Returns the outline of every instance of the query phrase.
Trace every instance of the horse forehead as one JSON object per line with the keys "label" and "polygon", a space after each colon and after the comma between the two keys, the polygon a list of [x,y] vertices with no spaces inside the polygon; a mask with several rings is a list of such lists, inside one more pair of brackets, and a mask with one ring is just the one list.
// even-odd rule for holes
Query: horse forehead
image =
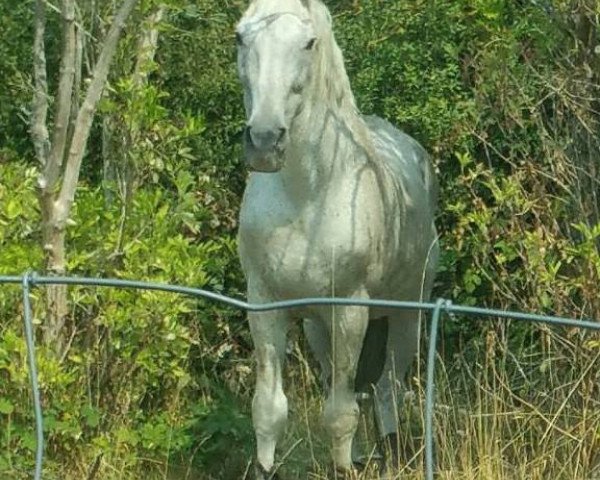
{"label": "horse forehead", "polygon": [[309,23],[311,18],[307,9],[303,6],[299,0],[263,0],[253,2],[243,15],[237,27],[241,31],[250,32],[259,30],[282,18],[288,17],[292,18],[294,17],[302,23]]}
{"label": "horse forehead", "polygon": [[268,30],[276,40],[284,42],[287,39],[293,39],[305,35],[310,26],[307,22],[304,22],[296,16],[288,15],[280,16],[276,21],[274,21]]}
{"label": "horse forehead", "polygon": [[284,13],[260,18],[255,20],[249,19],[239,24],[238,29],[242,34],[257,38],[262,36],[266,41],[273,42],[277,42],[277,44],[285,44],[287,40],[293,40],[299,37],[306,36],[312,28],[309,22],[301,19],[293,14]]}
{"label": "horse forehead", "polygon": [[276,14],[290,13],[304,19],[310,18],[307,10],[300,0],[254,0],[251,4],[243,16],[248,18],[253,17],[258,18]]}

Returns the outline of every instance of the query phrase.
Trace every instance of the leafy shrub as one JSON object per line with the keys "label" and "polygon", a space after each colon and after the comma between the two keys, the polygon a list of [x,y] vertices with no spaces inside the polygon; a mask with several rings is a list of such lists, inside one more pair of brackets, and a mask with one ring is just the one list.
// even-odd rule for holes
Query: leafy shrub
{"label": "leafy shrub", "polygon": [[[406,2],[337,0],[329,3],[361,111],[384,116],[420,140],[434,157],[442,185],[438,222],[443,250],[435,294],[466,303],[583,317],[600,317],[597,289],[600,273],[600,209],[597,198],[599,73],[571,19],[582,17],[587,2],[542,2],[474,1]],[[235,74],[233,28],[246,2],[170,2],[171,16],[162,28],[155,64],[148,66],[149,84],[140,88],[132,80],[128,46],[136,42],[131,28],[99,115],[117,133],[114,159],[133,168],[129,195],[103,177],[103,143],[100,126],[93,134],[69,233],[69,271],[79,275],[131,278],[196,286],[237,295],[244,289],[235,251],[234,228],[245,174],[239,165],[239,135],[244,123],[241,96]],[[76,477],[133,478],[150,464],[198,466],[209,476],[228,479],[244,471],[246,458],[231,451],[232,442],[250,452],[252,435],[247,416],[250,393],[250,343],[241,313],[209,302],[159,293],[73,287],[68,332],[71,347],[60,360],[41,347],[38,352],[48,440],[46,473],[51,477],[68,470]],[[486,458],[553,457],[543,466],[535,464],[541,478],[555,477],[557,467],[593,468],[598,390],[598,343],[581,332],[502,323],[470,323],[457,319],[445,321],[443,345],[447,389],[441,399],[453,408],[443,422],[448,453],[441,460],[461,470]],[[35,194],[35,170],[29,166],[26,130],[13,119],[27,101],[21,53],[27,29],[0,46],[0,70],[14,96],[0,93],[0,272],[14,273],[41,268],[39,215]],[[18,288],[0,288],[0,476],[25,478],[31,466],[34,442]],[[574,445],[567,418],[585,433],[585,441]],[[33,291],[37,323],[44,321],[39,289]],[[455,445],[449,440],[458,429],[476,440]],[[16,17],[0,14],[0,24],[15,33]],[[120,141],[133,131],[136,137],[124,148]],[[508,447],[500,451],[490,447],[491,438]],[[548,419],[561,430],[548,429]]]}

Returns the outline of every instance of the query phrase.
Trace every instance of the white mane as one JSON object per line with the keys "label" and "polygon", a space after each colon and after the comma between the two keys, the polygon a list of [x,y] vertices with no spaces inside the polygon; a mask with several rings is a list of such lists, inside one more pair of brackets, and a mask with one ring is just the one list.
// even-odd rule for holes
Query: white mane
{"label": "white mane", "polygon": [[313,92],[315,103],[325,103],[327,107],[348,129],[352,134],[353,140],[366,151],[371,160],[375,157],[369,131],[358,110],[346,70],[342,52],[335,39],[332,28],[331,17],[325,5],[319,0],[308,0],[310,14],[320,42],[319,60],[315,77],[318,81]]}

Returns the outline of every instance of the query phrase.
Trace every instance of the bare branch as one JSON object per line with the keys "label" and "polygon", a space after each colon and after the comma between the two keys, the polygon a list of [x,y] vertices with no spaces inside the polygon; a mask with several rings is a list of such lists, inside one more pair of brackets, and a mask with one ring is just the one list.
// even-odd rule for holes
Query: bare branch
{"label": "bare branch", "polygon": [[115,53],[120,36],[126,21],[138,0],[125,0],[118,11],[107,35],[84,100],[78,113],[64,176],[63,185],[61,189],[57,206],[60,224],[66,222],[71,205],[74,199],[74,195],[78,180],[81,164],[96,108],[107,80],[110,65]]}
{"label": "bare branch", "polygon": [[[84,29],[84,25],[82,21],[76,20],[75,22],[75,26],[80,29],[85,36],[89,37],[94,43],[99,41],[92,33],[93,29],[88,30]],[[62,11],[57,7],[53,4],[47,0],[44,0],[44,4],[51,10],[52,10],[60,15],[63,15]],[[77,4],[76,7],[77,9]]]}
{"label": "bare branch", "polygon": [[138,42],[138,55],[136,61],[133,78],[134,84],[138,86],[144,85],[147,81],[149,64],[154,61],[158,43],[159,29],[158,27],[164,15],[166,7],[162,4],[146,18],[147,28],[144,28]]}
{"label": "bare branch", "polygon": [[[69,124],[67,138],[72,140],[76,120],[80,105],[80,99],[83,70],[83,51],[85,38],[83,30],[77,26],[81,23],[76,20],[75,23],[75,42],[76,46],[73,85],[71,103],[70,122]],[[75,13],[76,19],[81,19],[81,12],[76,3],[76,9]]]}
{"label": "bare branch", "polygon": [[60,76],[57,99],[57,108],[55,118],[52,145],[49,158],[44,172],[44,176],[47,183],[47,188],[54,189],[55,184],[58,179],[65,155],[65,147],[67,143],[67,135],[69,127],[69,120],[71,113],[71,103],[73,95],[73,84],[75,73],[76,53],[75,10],[74,0],[62,0],[63,30],[64,34],[63,43],[63,49],[61,57]]}
{"label": "bare branch", "polygon": [[50,148],[50,142],[47,127],[48,95],[45,48],[44,37],[45,33],[46,17],[45,6],[43,0],[37,0],[35,11],[35,29],[33,50],[34,60],[34,96],[32,108],[31,129],[31,134],[38,161],[44,166],[46,165]]}

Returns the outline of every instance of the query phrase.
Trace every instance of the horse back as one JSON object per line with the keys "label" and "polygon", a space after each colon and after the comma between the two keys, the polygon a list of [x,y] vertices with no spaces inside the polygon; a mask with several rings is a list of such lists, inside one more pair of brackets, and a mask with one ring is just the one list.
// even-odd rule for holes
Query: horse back
{"label": "horse back", "polygon": [[413,138],[395,127],[389,122],[377,116],[362,116],[371,133],[373,143],[379,157],[383,161],[400,183],[399,187],[422,206],[424,200],[433,219],[436,208],[438,191],[437,180],[430,157],[424,148]]}

